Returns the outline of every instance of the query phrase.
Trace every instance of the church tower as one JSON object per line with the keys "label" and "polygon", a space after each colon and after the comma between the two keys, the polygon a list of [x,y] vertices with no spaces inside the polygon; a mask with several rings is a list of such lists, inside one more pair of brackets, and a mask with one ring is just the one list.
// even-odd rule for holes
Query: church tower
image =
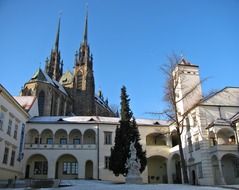
{"label": "church tower", "polygon": [[174,71],[174,74],[177,78],[177,82],[176,97],[177,105],[180,113],[184,113],[186,112],[197,103],[202,99],[202,95],[201,82],[199,72],[199,66],[191,64],[191,63],[183,58],[182,58],[178,64],[177,65]]}
{"label": "church tower", "polygon": [[57,81],[59,81],[62,75],[63,69],[63,60],[62,62],[61,57],[59,49],[59,44],[60,26],[60,19],[59,17],[58,27],[56,36],[55,45],[53,49],[51,51],[50,59],[47,58],[46,61],[45,67],[45,71],[50,77],[51,78]]}
{"label": "church tower", "polygon": [[80,47],[78,52],[76,52],[75,56],[75,60],[73,76],[73,80],[74,108],[73,107],[74,112],[78,115],[94,115],[95,113],[95,88],[93,70],[93,60],[92,55],[90,52],[90,48],[88,42],[88,12],[86,15],[85,21],[85,25],[83,37],[83,40]]}

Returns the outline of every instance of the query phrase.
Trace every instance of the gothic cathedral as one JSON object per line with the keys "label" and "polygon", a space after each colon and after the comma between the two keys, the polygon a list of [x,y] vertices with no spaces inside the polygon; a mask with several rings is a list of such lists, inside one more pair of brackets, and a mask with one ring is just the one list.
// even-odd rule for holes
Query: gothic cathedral
{"label": "gothic cathedral", "polygon": [[117,116],[108,105],[108,99],[104,100],[101,92],[97,95],[95,95],[95,88],[93,68],[93,57],[90,51],[90,48],[88,44],[88,16],[86,14],[83,40],[79,49],[75,55],[74,72],[69,71],[63,72],[63,62],[59,48],[60,24],[60,18],[59,20],[55,43],[54,47],[51,51],[50,57],[46,59],[45,70],[39,68],[27,83],[25,83],[21,93],[22,96],[34,96],[38,97],[39,116],[64,116],[68,115],[87,116],[108,116],[112,117]]}

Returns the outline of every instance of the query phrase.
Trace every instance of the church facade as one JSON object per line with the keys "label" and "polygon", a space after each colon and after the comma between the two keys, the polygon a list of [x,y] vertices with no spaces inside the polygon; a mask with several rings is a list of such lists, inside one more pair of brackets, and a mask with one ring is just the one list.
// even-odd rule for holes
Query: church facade
{"label": "church facade", "polygon": [[39,110],[39,115],[43,116],[72,115],[78,115],[85,116],[89,115],[104,116],[109,116],[113,117],[117,115],[112,110],[108,104],[108,100],[103,98],[101,91],[99,96],[95,94],[95,86],[93,68],[93,57],[90,51],[90,48],[88,44],[88,16],[86,16],[83,40],[79,49],[75,55],[74,72],[69,71],[63,72],[63,61],[61,58],[61,53],[59,49],[60,27],[60,20],[59,20],[55,43],[54,47],[51,51],[50,57],[46,59],[45,68],[43,71],[40,67],[31,78],[24,86],[21,93],[22,96],[35,96],[38,98]]}

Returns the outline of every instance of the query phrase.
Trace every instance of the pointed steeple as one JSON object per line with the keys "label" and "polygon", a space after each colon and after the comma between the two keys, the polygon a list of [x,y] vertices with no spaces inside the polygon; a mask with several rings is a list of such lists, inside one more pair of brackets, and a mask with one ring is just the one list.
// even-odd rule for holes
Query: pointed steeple
{"label": "pointed steeple", "polygon": [[85,21],[84,35],[83,38],[83,43],[87,44],[88,32],[88,8],[87,6]]}
{"label": "pointed steeple", "polygon": [[51,51],[51,53],[49,59],[46,60],[45,71],[49,76],[51,78],[57,80],[55,81],[59,81],[62,75],[63,69],[63,60],[62,62],[61,57],[59,49],[59,43],[60,29],[60,25],[61,19],[59,16],[58,26],[56,35],[55,46]]}
{"label": "pointed steeple", "polygon": [[60,27],[61,17],[59,17],[58,26],[56,37],[55,44],[55,51],[58,51],[59,47],[59,39],[60,31]]}

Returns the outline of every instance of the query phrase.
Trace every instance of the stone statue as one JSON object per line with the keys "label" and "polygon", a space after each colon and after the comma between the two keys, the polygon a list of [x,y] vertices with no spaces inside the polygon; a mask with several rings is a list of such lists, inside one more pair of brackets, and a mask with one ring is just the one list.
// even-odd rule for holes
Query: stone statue
{"label": "stone statue", "polygon": [[137,184],[142,183],[142,178],[140,176],[140,171],[141,165],[140,160],[141,159],[137,158],[137,151],[135,147],[135,141],[130,143],[130,150],[129,155],[130,153],[130,158],[128,158],[126,163],[125,166],[128,170],[128,173],[126,179],[126,183],[128,183]]}

